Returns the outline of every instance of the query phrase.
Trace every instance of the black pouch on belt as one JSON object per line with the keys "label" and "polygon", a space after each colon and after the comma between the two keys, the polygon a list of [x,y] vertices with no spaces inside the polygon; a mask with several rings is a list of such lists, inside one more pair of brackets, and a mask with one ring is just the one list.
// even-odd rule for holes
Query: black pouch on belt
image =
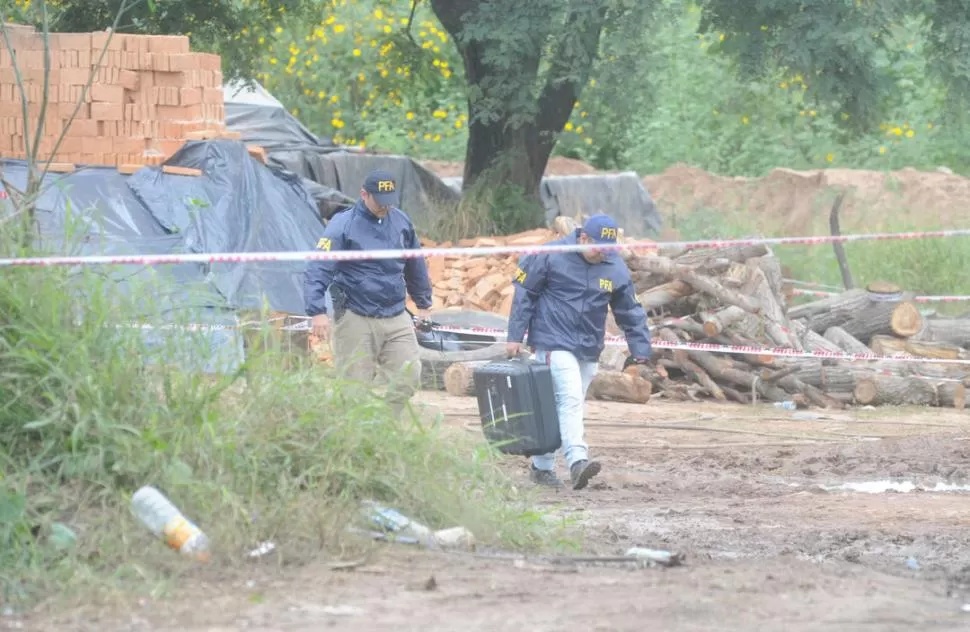
{"label": "black pouch on belt", "polygon": [[336,284],[331,284],[329,290],[333,306],[333,315],[334,323],[338,322],[346,312],[346,294],[342,287],[341,287]]}

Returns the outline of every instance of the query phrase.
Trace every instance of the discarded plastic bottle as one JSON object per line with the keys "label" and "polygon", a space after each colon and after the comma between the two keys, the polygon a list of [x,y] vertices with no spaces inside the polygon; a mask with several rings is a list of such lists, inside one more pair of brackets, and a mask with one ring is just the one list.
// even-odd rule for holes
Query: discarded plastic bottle
{"label": "discarded plastic bottle", "polygon": [[779,402],[775,402],[774,405],[776,408],[780,408],[788,410],[796,410],[797,406],[794,401],[789,400],[787,401]]}
{"label": "discarded plastic bottle", "polygon": [[132,496],[132,509],[138,519],[158,537],[163,538],[169,547],[184,555],[188,555],[204,562],[208,561],[210,556],[208,536],[193,523],[186,518],[161,492],[150,486],[144,486]]}
{"label": "discarded plastic bottle", "polygon": [[368,500],[363,503],[373,523],[386,531],[394,532],[400,535],[413,537],[425,543],[432,538],[432,530],[428,527],[409,518],[396,510]]}

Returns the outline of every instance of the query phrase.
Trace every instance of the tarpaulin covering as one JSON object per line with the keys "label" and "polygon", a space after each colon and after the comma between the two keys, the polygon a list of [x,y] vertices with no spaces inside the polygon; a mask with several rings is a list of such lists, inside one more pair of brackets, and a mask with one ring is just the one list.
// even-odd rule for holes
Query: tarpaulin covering
{"label": "tarpaulin covering", "polygon": [[[315,136],[274,97],[256,82],[251,89],[235,83],[224,86],[228,128],[240,133],[246,142],[263,145],[272,164],[319,184],[324,188],[314,196],[324,218],[328,218],[357,199],[365,175],[374,168],[386,169],[396,176],[401,194],[401,208],[408,213],[420,230],[428,230],[441,222],[461,196],[461,177],[443,178],[406,156],[363,153],[360,149],[335,145],[332,140]],[[601,211],[614,215],[628,236],[645,237],[657,234],[661,227],[660,215],[651,197],[635,172],[627,173],[544,177],[541,182],[540,195],[549,225],[559,215],[573,216],[579,213],[591,214]]]}
{"label": "tarpaulin covering", "polygon": [[[287,150],[270,152],[270,160],[288,170],[356,199],[366,176],[371,170],[379,168],[389,171],[396,177],[401,197],[400,208],[406,212],[419,229],[427,230],[444,218],[444,211],[458,201],[460,194],[452,190],[433,173],[410,158],[402,156],[358,153],[343,151],[324,153],[309,151],[293,151]],[[324,217],[329,217],[340,208],[341,204],[334,204]]]}
{"label": "tarpaulin covering", "polygon": [[[324,228],[311,194],[296,175],[271,170],[249,155],[244,144],[234,140],[190,141],[166,164],[201,169],[203,176],[187,176],[164,173],[160,167],[146,166],[131,176],[122,174],[112,167],[84,167],[68,174],[46,174],[45,185],[50,184],[39,200],[36,213],[40,250],[50,253],[84,255],[155,254],[313,250]],[[96,269],[128,293],[139,284],[139,297],[144,296],[145,315],[154,325],[163,326],[166,320],[232,327],[237,309],[258,310],[267,305],[274,311],[303,314],[302,274],[305,262],[274,262],[270,263],[180,264],[149,267],[135,265],[103,266]],[[0,166],[9,183],[22,190],[26,183],[26,162],[3,159]],[[220,328],[213,332],[213,345],[242,344]],[[146,340],[162,341],[172,330],[146,330]],[[0,214],[9,212],[10,206],[0,203]]]}

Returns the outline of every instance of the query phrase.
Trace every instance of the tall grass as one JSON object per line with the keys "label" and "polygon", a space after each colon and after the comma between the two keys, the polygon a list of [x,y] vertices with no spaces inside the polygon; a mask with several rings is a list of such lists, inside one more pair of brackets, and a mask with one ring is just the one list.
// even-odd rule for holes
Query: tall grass
{"label": "tall grass", "polygon": [[[857,287],[877,280],[887,281],[921,295],[970,295],[970,237],[955,237],[912,240],[872,241],[849,242],[844,244],[847,260]],[[744,219],[744,214],[737,212],[728,214],[717,209],[699,209],[686,215],[672,218],[672,227],[685,239],[740,238],[756,235],[772,237],[785,235],[784,231],[761,216]],[[842,279],[832,244],[806,246],[774,246],[774,253],[790,270],[792,279],[841,287]],[[953,227],[927,220],[918,223],[902,222],[888,219],[878,225],[871,226],[868,230],[886,232],[934,231]],[[929,308],[944,313],[964,313],[970,310],[970,303],[936,304]],[[826,234],[827,227],[817,226],[811,234]]]}
{"label": "tall grass", "polygon": [[185,359],[220,360],[207,332],[173,330],[149,344],[143,330],[123,325],[136,321],[160,323],[164,311],[169,324],[186,326],[193,315],[174,313],[155,297],[167,295],[165,281],[128,282],[122,291],[114,276],[93,268],[5,269],[0,272],[0,603],[30,604],[45,596],[151,588],[167,578],[204,571],[163,546],[133,518],[128,507],[131,495],[140,485],[156,485],[213,538],[213,565],[226,568],[253,563],[245,554],[267,539],[278,546],[270,561],[288,563],[364,550],[369,545],[347,530],[360,522],[359,500],[370,498],[388,503],[434,527],[465,525],[482,542],[513,547],[535,547],[549,542],[550,533],[524,496],[500,470],[497,455],[478,441],[454,436],[417,415],[398,421],[370,386],[346,381],[335,371],[285,356],[269,329],[257,332],[244,362],[221,373],[203,373]]}

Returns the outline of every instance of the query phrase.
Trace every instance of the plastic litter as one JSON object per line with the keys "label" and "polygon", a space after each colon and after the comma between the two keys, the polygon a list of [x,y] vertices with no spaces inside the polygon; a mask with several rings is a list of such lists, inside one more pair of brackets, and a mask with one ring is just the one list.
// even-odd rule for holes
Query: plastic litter
{"label": "plastic litter", "polygon": [[161,492],[149,485],[139,489],[132,497],[132,509],[137,518],[158,537],[164,539],[166,545],[181,554],[206,562],[210,559],[209,540],[206,534],[196,525],[185,517]]}

